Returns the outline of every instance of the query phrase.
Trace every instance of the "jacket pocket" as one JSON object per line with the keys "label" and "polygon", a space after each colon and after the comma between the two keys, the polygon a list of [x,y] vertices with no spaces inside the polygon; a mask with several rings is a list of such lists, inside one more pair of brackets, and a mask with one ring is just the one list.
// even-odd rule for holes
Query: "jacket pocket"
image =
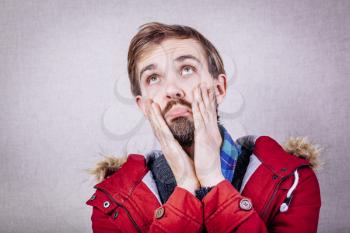
{"label": "jacket pocket", "polygon": [[[125,207],[121,205],[119,205],[102,192],[97,190],[85,204],[89,205],[95,208],[91,220],[92,220],[92,224],[95,228],[102,229],[115,229],[116,232],[140,232],[136,229],[138,229],[133,222],[132,218],[129,214]],[[104,232],[103,230],[101,231],[97,230],[96,232]]]}

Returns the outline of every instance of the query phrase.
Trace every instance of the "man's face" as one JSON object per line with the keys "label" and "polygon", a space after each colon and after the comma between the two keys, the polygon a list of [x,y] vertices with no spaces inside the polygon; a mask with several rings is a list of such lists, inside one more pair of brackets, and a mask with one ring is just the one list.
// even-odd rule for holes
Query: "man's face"
{"label": "man's face", "polygon": [[[144,53],[137,63],[137,68],[142,96],[137,96],[135,101],[145,114],[144,103],[145,98],[149,98],[159,105],[164,119],[174,136],[182,146],[189,146],[193,143],[194,128],[193,117],[191,108],[193,100],[193,96],[192,91],[199,83],[204,82],[207,86],[224,85],[221,78],[215,81],[208,70],[207,60],[204,52],[199,42],[192,39],[166,39],[160,44],[149,47]],[[221,103],[221,95],[216,101]]]}

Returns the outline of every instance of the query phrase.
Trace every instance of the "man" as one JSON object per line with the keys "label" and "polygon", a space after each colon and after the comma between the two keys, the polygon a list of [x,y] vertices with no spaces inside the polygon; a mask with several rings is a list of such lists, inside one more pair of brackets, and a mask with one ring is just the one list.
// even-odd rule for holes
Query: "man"
{"label": "man", "polygon": [[294,156],[315,157],[317,150],[299,139],[290,142],[285,151],[277,142],[267,136],[257,137],[249,136],[241,138],[235,143],[228,132],[219,122],[217,107],[224,99],[226,92],[226,75],[220,55],[210,41],[191,27],[150,23],[142,26],[131,42],[128,54],[128,69],[132,92],[138,106],[150,123],[154,133],[160,144],[161,151],[154,150],[145,155],[129,154],[126,159],[106,159],[93,171],[104,180],[95,186],[96,192],[86,204],[93,206],[92,218],[92,227],[94,232],[249,232],[316,232],[320,205],[320,193],[317,179],[308,160]]}

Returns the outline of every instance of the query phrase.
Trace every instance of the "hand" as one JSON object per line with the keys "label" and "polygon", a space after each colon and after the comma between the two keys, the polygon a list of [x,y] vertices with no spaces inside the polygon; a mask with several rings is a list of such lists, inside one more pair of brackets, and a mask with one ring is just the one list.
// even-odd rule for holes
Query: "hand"
{"label": "hand", "polygon": [[202,187],[207,187],[214,186],[225,179],[221,172],[220,153],[220,149],[222,141],[217,121],[216,104],[216,98],[213,86],[208,89],[204,83],[203,83],[193,89],[193,100],[192,107],[195,129],[195,135],[194,162],[196,174]]}
{"label": "hand", "polygon": [[145,104],[146,108],[146,115],[152,127],[154,134],[158,140],[160,144],[163,153],[175,177],[178,186],[183,188],[194,194],[195,190],[199,188],[199,183],[195,173],[193,161],[190,158],[182,148],[171,132],[162,115],[158,104],[153,102],[151,99],[147,99]]}

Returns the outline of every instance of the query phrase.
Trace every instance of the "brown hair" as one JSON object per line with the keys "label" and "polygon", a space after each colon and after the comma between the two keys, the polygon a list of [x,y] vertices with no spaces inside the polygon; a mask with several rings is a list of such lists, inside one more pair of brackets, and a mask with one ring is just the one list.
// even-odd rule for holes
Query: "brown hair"
{"label": "brown hair", "polygon": [[133,37],[130,43],[128,53],[128,73],[131,86],[131,91],[134,96],[141,95],[141,92],[138,74],[136,72],[138,60],[145,50],[150,44],[157,44],[161,43],[165,39],[169,38],[188,39],[193,39],[199,42],[206,53],[208,65],[209,73],[214,77],[212,78],[217,78],[219,74],[225,74],[224,66],[221,58],[218,52],[211,42],[196,30],[190,27],[181,25],[169,25],[156,22],[152,22],[140,26],[138,33]]}

